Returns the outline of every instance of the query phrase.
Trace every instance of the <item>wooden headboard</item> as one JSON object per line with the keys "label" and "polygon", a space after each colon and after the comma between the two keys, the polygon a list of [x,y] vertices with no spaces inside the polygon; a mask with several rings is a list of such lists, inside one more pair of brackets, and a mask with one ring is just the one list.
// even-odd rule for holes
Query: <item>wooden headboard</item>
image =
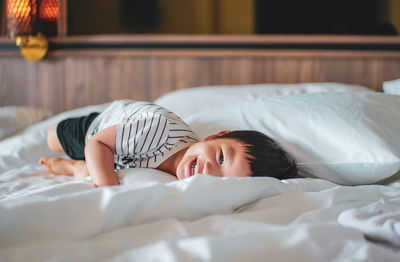
{"label": "wooden headboard", "polygon": [[199,36],[88,36],[50,39],[50,52],[44,60],[36,63],[25,61],[14,47],[12,41],[7,39],[0,39],[0,105],[27,105],[49,109],[55,113],[91,104],[97,104],[123,98],[131,98],[139,100],[153,100],[162,95],[173,90],[196,86],[215,85],[228,85],[260,83],[344,82],[363,85],[380,91],[384,81],[400,78],[400,37],[334,36],[215,36],[211,37]]}

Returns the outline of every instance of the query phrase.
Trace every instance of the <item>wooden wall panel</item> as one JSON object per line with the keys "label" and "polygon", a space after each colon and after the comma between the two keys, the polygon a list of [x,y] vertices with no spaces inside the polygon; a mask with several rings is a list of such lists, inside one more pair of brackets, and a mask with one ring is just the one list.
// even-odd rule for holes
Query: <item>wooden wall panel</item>
{"label": "wooden wall panel", "polygon": [[[32,64],[20,64],[17,59],[9,59],[9,58],[4,61],[3,67],[5,79],[5,87],[1,90],[5,93],[1,96],[5,98],[3,102],[6,105],[12,104],[14,101],[18,101],[23,104],[29,105],[33,105],[33,99],[29,101],[29,93],[35,88],[37,81],[36,73],[32,72]],[[12,69],[17,68],[21,71],[19,72]]]}
{"label": "wooden wall panel", "polygon": [[370,56],[366,57],[304,56],[225,56],[151,56],[124,56],[101,55],[81,56],[72,55],[63,57],[52,57],[37,63],[28,62],[18,57],[10,56],[0,58],[0,105],[27,105],[41,107],[49,109],[56,113],[66,110],[87,105],[108,102],[116,99],[129,98],[140,100],[153,100],[162,95],[173,90],[196,86],[215,85],[230,85],[260,83],[338,82],[359,84],[380,90],[383,81],[400,78],[400,57],[376,57]]}
{"label": "wooden wall panel", "polygon": [[17,58],[9,57],[7,58],[0,59],[0,78],[1,105],[27,105],[59,112],[64,110],[64,72],[63,61],[50,59],[40,63],[27,62]]}
{"label": "wooden wall panel", "polygon": [[148,69],[149,63],[148,59],[139,58],[135,59],[124,59],[113,59],[113,61],[110,61],[110,72],[108,75],[110,76],[108,89],[109,93],[109,100],[113,100],[127,98],[133,98],[139,100],[149,100],[148,90],[149,76],[149,71]]}
{"label": "wooden wall panel", "polygon": [[149,60],[148,75],[147,73],[148,81],[148,88],[149,88],[148,92],[150,100],[163,94],[173,90],[177,89],[176,82],[177,84],[177,66],[179,59],[165,58],[150,58]]}
{"label": "wooden wall panel", "polygon": [[[93,77],[101,77],[101,72],[94,70],[94,65],[97,59],[81,59],[83,58],[76,59],[72,59],[68,58],[65,62],[65,89],[69,91],[65,93],[65,105],[68,110],[75,105],[78,107],[80,106],[93,104],[96,100],[100,103],[104,103],[104,99],[98,99],[96,98],[104,92],[101,87],[96,88],[94,83],[90,82]],[[94,91],[97,89],[96,94]]]}
{"label": "wooden wall panel", "polygon": [[380,65],[379,67],[380,69],[379,71],[381,74],[378,81],[381,79],[394,79],[393,76],[397,76],[397,78],[400,78],[400,64],[399,59],[388,59],[390,60],[383,61],[379,61]]}
{"label": "wooden wall panel", "polygon": [[212,60],[205,58],[197,58],[199,59],[191,58],[185,58],[185,68],[180,69],[186,73],[184,74],[180,72],[180,76],[186,80],[181,80],[180,83],[181,83],[180,88],[184,88],[188,86],[204,86],[213,83],[213,75]]}
{"label": "wooden wall panel", "polygon": [[63,111],[65,108],[64,104],[65,90],[64,65],[64,61],[60,60],[50,59],[38,65],[38,70],[37,74],[39,80],[36,87],[37,93],[35,106],[47,109],[52,111],[59,112]]}
{"label": "wooden wall panel", "polygon": [[377,60],[371,59],[320,59],[314,62],[316,71],[315,80],[322,82],[340,82],[340,81],[368,86],[377,90],[381,88],[377,82],[377,77],[380,73],[380,68],[376,66]]}
{"label": "wooden wall panel", "polygon": [[3,58],[4,59],[0,59],[0,105],[6,105],[6,92],[9,84],[8,83],[9,79],[10,81],[11,79],[6,77],[7,73],[7,62],[6,64],[7,59]]}
{"label": "wooden wall panel", "polygon": [[134,98],[140,100],[148,100],[148,84],[149,78],[148,63],[148,59],[127,59],[105,57],[101,58],[81,58],[67,59],[65,64],[66,86],[65,105],[67,109],[75,108],[81,106],[108,102],[113,100],[127,98]]}
{"label": "wooden wall panel", "polygon": [[296,60],[287,58],[283,59],[276,59],[272,63],[272,78],[270,82],[283,83],[294,83],[299,82],[300,76],[300,70],[299,66],[301,59],[300,60]]}

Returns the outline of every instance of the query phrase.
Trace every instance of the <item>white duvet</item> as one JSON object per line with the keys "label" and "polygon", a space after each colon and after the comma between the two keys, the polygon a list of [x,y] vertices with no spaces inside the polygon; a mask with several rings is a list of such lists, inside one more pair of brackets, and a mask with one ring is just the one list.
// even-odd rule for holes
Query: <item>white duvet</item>
{"label": "white duvet", "polygon": [[[143,179],[146,170],[139,169],[134,173],[125,174],[123,186],[94,188],[89,180],[73,181],[67,176],[55,176],[44,170],[36,161],[41,155],[51,155],[45,144],[45,130],[56,121],[66,116],[65,114],[40,123],[15,136],[0,142],[0,261],[400,261],[400,248],[392,238],[396,239],[397,214],[400,210],[400,183],[395,181],[388,185],[374,185],[349,187],[341,186],[319,179],[297,179],[282,181],[271,178],[219,178],[203,175],[198,175],[182,181],[176,181],[168,177],[160,178],[159,174],[147,173],[153,180]],[[345,221],[356,221],[362,218],[346,213],[352,211],[367,212],[380,235],[369,234],[363,227],[357,227]],[[96,106],[69,112],[67,116],[78,115],[105,107]],[[379,225],[385,225],[386,217],[393,229],[388,236],[387,227],[380,231]],[[378,224],[374,218],[382,218]]]}

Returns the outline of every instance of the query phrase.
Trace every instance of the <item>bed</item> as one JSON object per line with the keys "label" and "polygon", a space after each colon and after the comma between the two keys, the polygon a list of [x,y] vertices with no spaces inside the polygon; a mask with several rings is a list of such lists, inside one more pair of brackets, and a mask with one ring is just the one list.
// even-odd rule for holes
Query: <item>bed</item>
{"label": "bed", "polygon": [[50,152],[45,143],[46,130],[55,123],[66,117],[77,116],[104,109],[108,104],[87,106],[50,116],[46,111],[24,107],[6,107],[1,115],[0,168],[0,261],[400,261],[400,110],[399,81],[387,83],[386,93],[375,92],[363,86],[336,83],[272,84],[198,87],[171,92],[159,98],[155,102],[177,113],[202,137],[222,129],[254,129],[265,133],[274,139],[298,162],[301,178],[282,180],[267,177],[247,178],[218,178],[206,175],[198,175],[179,181],[169,174],[149,169],[136,169],[122,170],[118,173],[122,186],[94,188],[89,177],[75,182],[70,176],[51,174],[36,162],[40,156],[63,156]]}

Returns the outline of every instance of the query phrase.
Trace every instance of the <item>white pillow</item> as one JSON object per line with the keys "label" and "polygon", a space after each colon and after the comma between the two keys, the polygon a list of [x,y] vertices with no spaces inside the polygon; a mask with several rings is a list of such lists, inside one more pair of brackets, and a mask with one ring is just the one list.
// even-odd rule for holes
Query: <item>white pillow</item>
{"label": "white pillow", "polygon": [[339,83],[304,83],[302,84],[263,84],[243,85],[217,86],[197,87],[179,90],[168,93],[155,100],[155,103],[169,109],[184,119],[194,113],[222,106],[255,99],[262,97],[269,96],[288,95],[305,93],[324,92],[335,91],[339,92],[366,91],[374,91],[363,86]]}
{"label": "white pillow", "polygon": [[400,79],[396,79],[398,80],[387,81],[383,82],[383,92],[387,94],[398,95],[400,95]]}
{"label": "white pillow", "polygon": [[380,93],[364,92],[340,93],[320,93],[264,98],[195,114],[188,118],[187,122],[201,138],[224,129],[236,130],[245,129],[261,131],[279,143],[297,162],[301,171],[305,174],[329,180],[340,184],[349,185],[374,183],[387,178],[393,175],[400,170],[400,97]]}
{"label": "white pillow", "polygon": [[42,120],[50,116],[50,113],[44,110],[31,108],[32,107],[20,106],[7,106],[5,107],[0,107],[0,140],[6,137],[16,133],[24,128]]}

